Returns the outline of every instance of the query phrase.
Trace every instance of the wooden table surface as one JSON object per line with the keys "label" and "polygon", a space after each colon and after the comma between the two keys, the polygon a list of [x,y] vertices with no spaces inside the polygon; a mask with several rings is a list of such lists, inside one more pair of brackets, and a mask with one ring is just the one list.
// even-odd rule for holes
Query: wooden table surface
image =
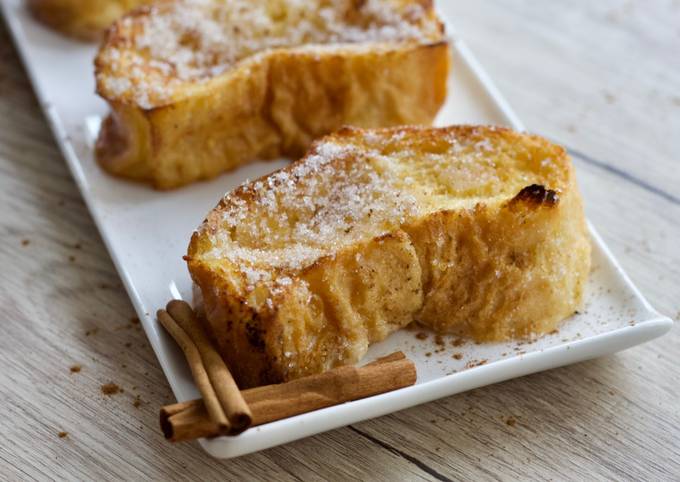
{"label": "wooden table surface", "polygon": [[[312,479],[555,479],[680,480],[680,330],[676,327],[662,339],[607,357],[494,385],[230,461],[213,460],[196,444],[170,445],[160,436],[157,420],[158,408],[174,398],[140,327],[130,321],[134,313],[104,246],[59,153],[6,30],[0,26],[0,300],[4,333],[0,338],[0,479],[251,479],[273,480]],[[454,23],[529,129],[572,148],[589,216],[637,286],[660,312],[680,319],[680,4],[677,0],[544,2],[536,0],[490,0],[450,4]],[[100,385],[113,381],[126,390],[112,397],[101,394]],[[83,366],[79,373],[69,372],[74,363]]]}

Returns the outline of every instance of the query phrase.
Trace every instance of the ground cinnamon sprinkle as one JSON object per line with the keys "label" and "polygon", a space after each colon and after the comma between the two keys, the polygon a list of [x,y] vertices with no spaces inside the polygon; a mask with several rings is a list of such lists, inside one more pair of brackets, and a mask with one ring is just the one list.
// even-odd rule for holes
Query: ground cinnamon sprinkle
{"label": "ground cinnamon sprinkle", "polygon": [[444,338],[440,335],[436,335],[435,339],[435,343],[438,345],[444,345],[445,343]]}
{"label": "ground cinnamon sprinkle", "polygon": [[457,360],[461,360],[463,358],[463,354],[461,353],[454,353],[451,357]]}
{"label": "ground cinnamon sprinkle", "polygon": [[121,392],[122,392],[121,388],[116,384],[112,382],[102,385],[100,387],[103,394],[108,396],[117,394]]}
{"label": "ground cinnamon sprinkle", "polygon": [[511,416],[512,417],[508,417],[505,422],[508,426],[513,427],[516,425],[516,420],[515,418]]}
{"label": "ground cinnamon sprinkle", "polygon": [[428,334],[424,332],[419,332],[414,336],[419,340],[424,340],[428,338]]}
{"label": "ground cinnamon sprinkle", "polygon": [[139,395],[137,395],[133,401],[132,403],[135,408],[139,408],[141,406],[141,402],[142,403]]}
{"label": "ground cinnamon sprinkle", "polygon": [[69,368],[69,369],[71,373],[78,373],[80,372],[82,368],[81,365],[77,364],[73,365]]}
{"label": "ground cinnamon sprinkle", "polygon": [[69,435],[68,432],[62,431],[58,433],[58,437],[60,438],[64,438],[68,436]]}
{"label": "ground cinnamon sprinkle", "polygon": [[454,347],[458,347],[464,344],[464,340],[461,338],[457,338],[451,342]]}
{"label": "ground cinnamon sprinkle", "polygon": [[74,255],[73,257],[72,255],[68,257],[69,261],[71,262],[75,262],[76,259]]}
{"label": "ground cinnamon sprinkle", "polygon": [[138,324],[140,323],[140,319],[136,316],[130,318],[130,323],[134,325]]}
{"label": "ground cinnamon sprinkle", "polygon": [[486,364],[488,360],[487,359],[484,359],[480,360],[472,360],[467,363],[466,362],[465,368],[467,369],[477,367]]}
{"label": "ground cinnamon sprinkle", "polygon": [[28,239],[24,239],[21,241],[21,245],[24,246],[28,246],[30,244],[30,240]]}

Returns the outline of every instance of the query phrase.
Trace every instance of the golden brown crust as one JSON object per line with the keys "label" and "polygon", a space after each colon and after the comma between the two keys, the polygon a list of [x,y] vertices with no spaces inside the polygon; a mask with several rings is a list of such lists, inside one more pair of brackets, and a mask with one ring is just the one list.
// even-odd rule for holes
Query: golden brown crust
{"label": "golden brown crust", "polygon": [[[141,10],[112,26],[95,62],[98,93],[109,102],[117,121],[104,123],[98,144],[97,159],[102,167],[113,174],[149,182],[159,189],[169,189],[199,180],[208,179],[252,160],[301,155],[314,139],[347,124],[363,127],[390,126],[404,124],[430,124],[445,100],[450,59],[449,47],[441,32],[425,42],[358,43],[332,47],[327,46],[278,48],[244,58],[224,73],[202,81],[185,81],[159,98],[150,97],[156,90],[139,88],[120,91],[115,88],[126,82],[125,73],[114,69],[111,53],[114,49],[128,55],[135,25],[154,9]],[[126,148],[111,148],[110,138],[120,139],[122,133]],[[419,3],[412,0],[395,0],[391,3]],[[108,131],[116,128],[116,136]]]}
{"label": "golden brown crust", "polygon": [[[441,129],[416,127],[370,130],[347,128],[314,143],[306,157],[286,168],[242,186],[226,196],[208,216],[201,228],[193,235],[186,258],[192,278],[202,291],[210,329],[241,386],[279,382],[360,360],[369,345],[415,320],[439,332],[456,333],[479,340],[500,340],[549,332],[579,307],[589,268],[590,250],[581,201],[571,163],[564,149],[538,137],[498,128],[461,126]],[[362,174],[347,181],[350,171],[372,173],[375,168],[381,181],[363,186],[368,190],[387,184],[402,198],[415,197],[417,210],[390,224],[393,206],[382,219],[369,209],[346,225],[326,224],[317,214],[324,200],[308,209],[286,201],[324,192],[338,204],[349,203],[363,192],[337,187],[344,183],[365,182]],[[290,261],[299,249],[317,242],[334,246],[296,264]],[[331,233],[328,238],[296,234],[303,223]],[[336,152],[317,171],[310,169],[324,152]],[[278,261],[268,257],[282,246],[294,249]],[[250,247],[261,251],[257,258],[233,254]],[[279,220],[296,218],[296,224],[281,225]],[[268,226],[278,226],[272,231],[262,232]]]}
{"label": "golden brown crust", "polygon": [[139,6],[149,3],[153,0],[28,0],[28,6],[34,17],[54,29],[64,34],[83,40],[95,40],[100,38],[105,30],[122,15]]}

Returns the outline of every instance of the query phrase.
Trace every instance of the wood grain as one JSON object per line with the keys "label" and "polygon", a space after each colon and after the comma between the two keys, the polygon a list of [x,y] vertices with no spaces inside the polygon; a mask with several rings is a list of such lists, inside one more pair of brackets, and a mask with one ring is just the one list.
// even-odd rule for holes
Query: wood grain
{"label": "wood grain", "polygon": [[[174,398],[139,325],[130,322],[134,314],[109,257],[57,149],[5,28],[0,26],[0,266],[0,299],[3,309],[0,343],[0,430],[0,479],[249,479],[264,480],[417,479],[438,480],[559,479],[680,480],[679,328],[657,341],[612,356],[487,387],[227,462],[213,460],[195,444],[167,445],[157,427],[157,408]],[[680,4],[677,0],[541,2],[534,0],[488,0],[484,2],[446,2],[461,37],[465,38],[530,130],[549,136],[573,149],[588,214],[638,287],[660,311],[680,318],[680,170],[677,166],[680,142]],[[99,388],[115,381],[125,392],[106,397]],[[80,373],[70,373],[70,365],[82,364]]]}

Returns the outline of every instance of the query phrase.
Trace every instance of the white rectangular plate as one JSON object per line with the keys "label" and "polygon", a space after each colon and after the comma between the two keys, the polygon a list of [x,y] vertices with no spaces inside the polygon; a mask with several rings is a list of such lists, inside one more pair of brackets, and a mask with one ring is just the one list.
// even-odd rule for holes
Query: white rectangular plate
{"label": "white rectangular plate", "polygon": [[[114,179],[101,171],[93,160],[92,145],[100,121],[107,111],[106,104],[95,95],[92,62],[96,46],[74,42],[37,24],[28,14],[21,0],[3,0],[2,5],[5,17],[58,143],[106,244],[161,365],[178,400],[187,400],[198,396],[181,353],[157,323],[154,312],[172,298],[190,299],[190,279],[182,258],[193,230],[224,193],[248,178],[254,178],[285,165],[288,161],[259,162],[207,182],[170,192],[157,192],[145,186]],[[658,314],[632,284],[591,226],[593,246],[593,269],[587,289],[586,305],[581,313],[564,322],[557,334],[548,335],[530,344],[511,343],[452,346],[440,351],[431,336],[424,340],[415,339],[413,332],[404,330],[371,347],[364,362],[397,350],[403,350],[417,365],[417,385],[394,392],[352,402],[256,427],[236,437],[224,437],[201,441],[204,448],[215,457],[234,457],[499,381],[619,351],[662,335],[670,329],[673,321]],[[522,125],[499,94],[463,42],[452,36],[453,64],[449,98],[437,120],[437,124],[474,123],[506,125],[522,130]],[[462,360],[452,359],[452,352],[463,353]]]}

